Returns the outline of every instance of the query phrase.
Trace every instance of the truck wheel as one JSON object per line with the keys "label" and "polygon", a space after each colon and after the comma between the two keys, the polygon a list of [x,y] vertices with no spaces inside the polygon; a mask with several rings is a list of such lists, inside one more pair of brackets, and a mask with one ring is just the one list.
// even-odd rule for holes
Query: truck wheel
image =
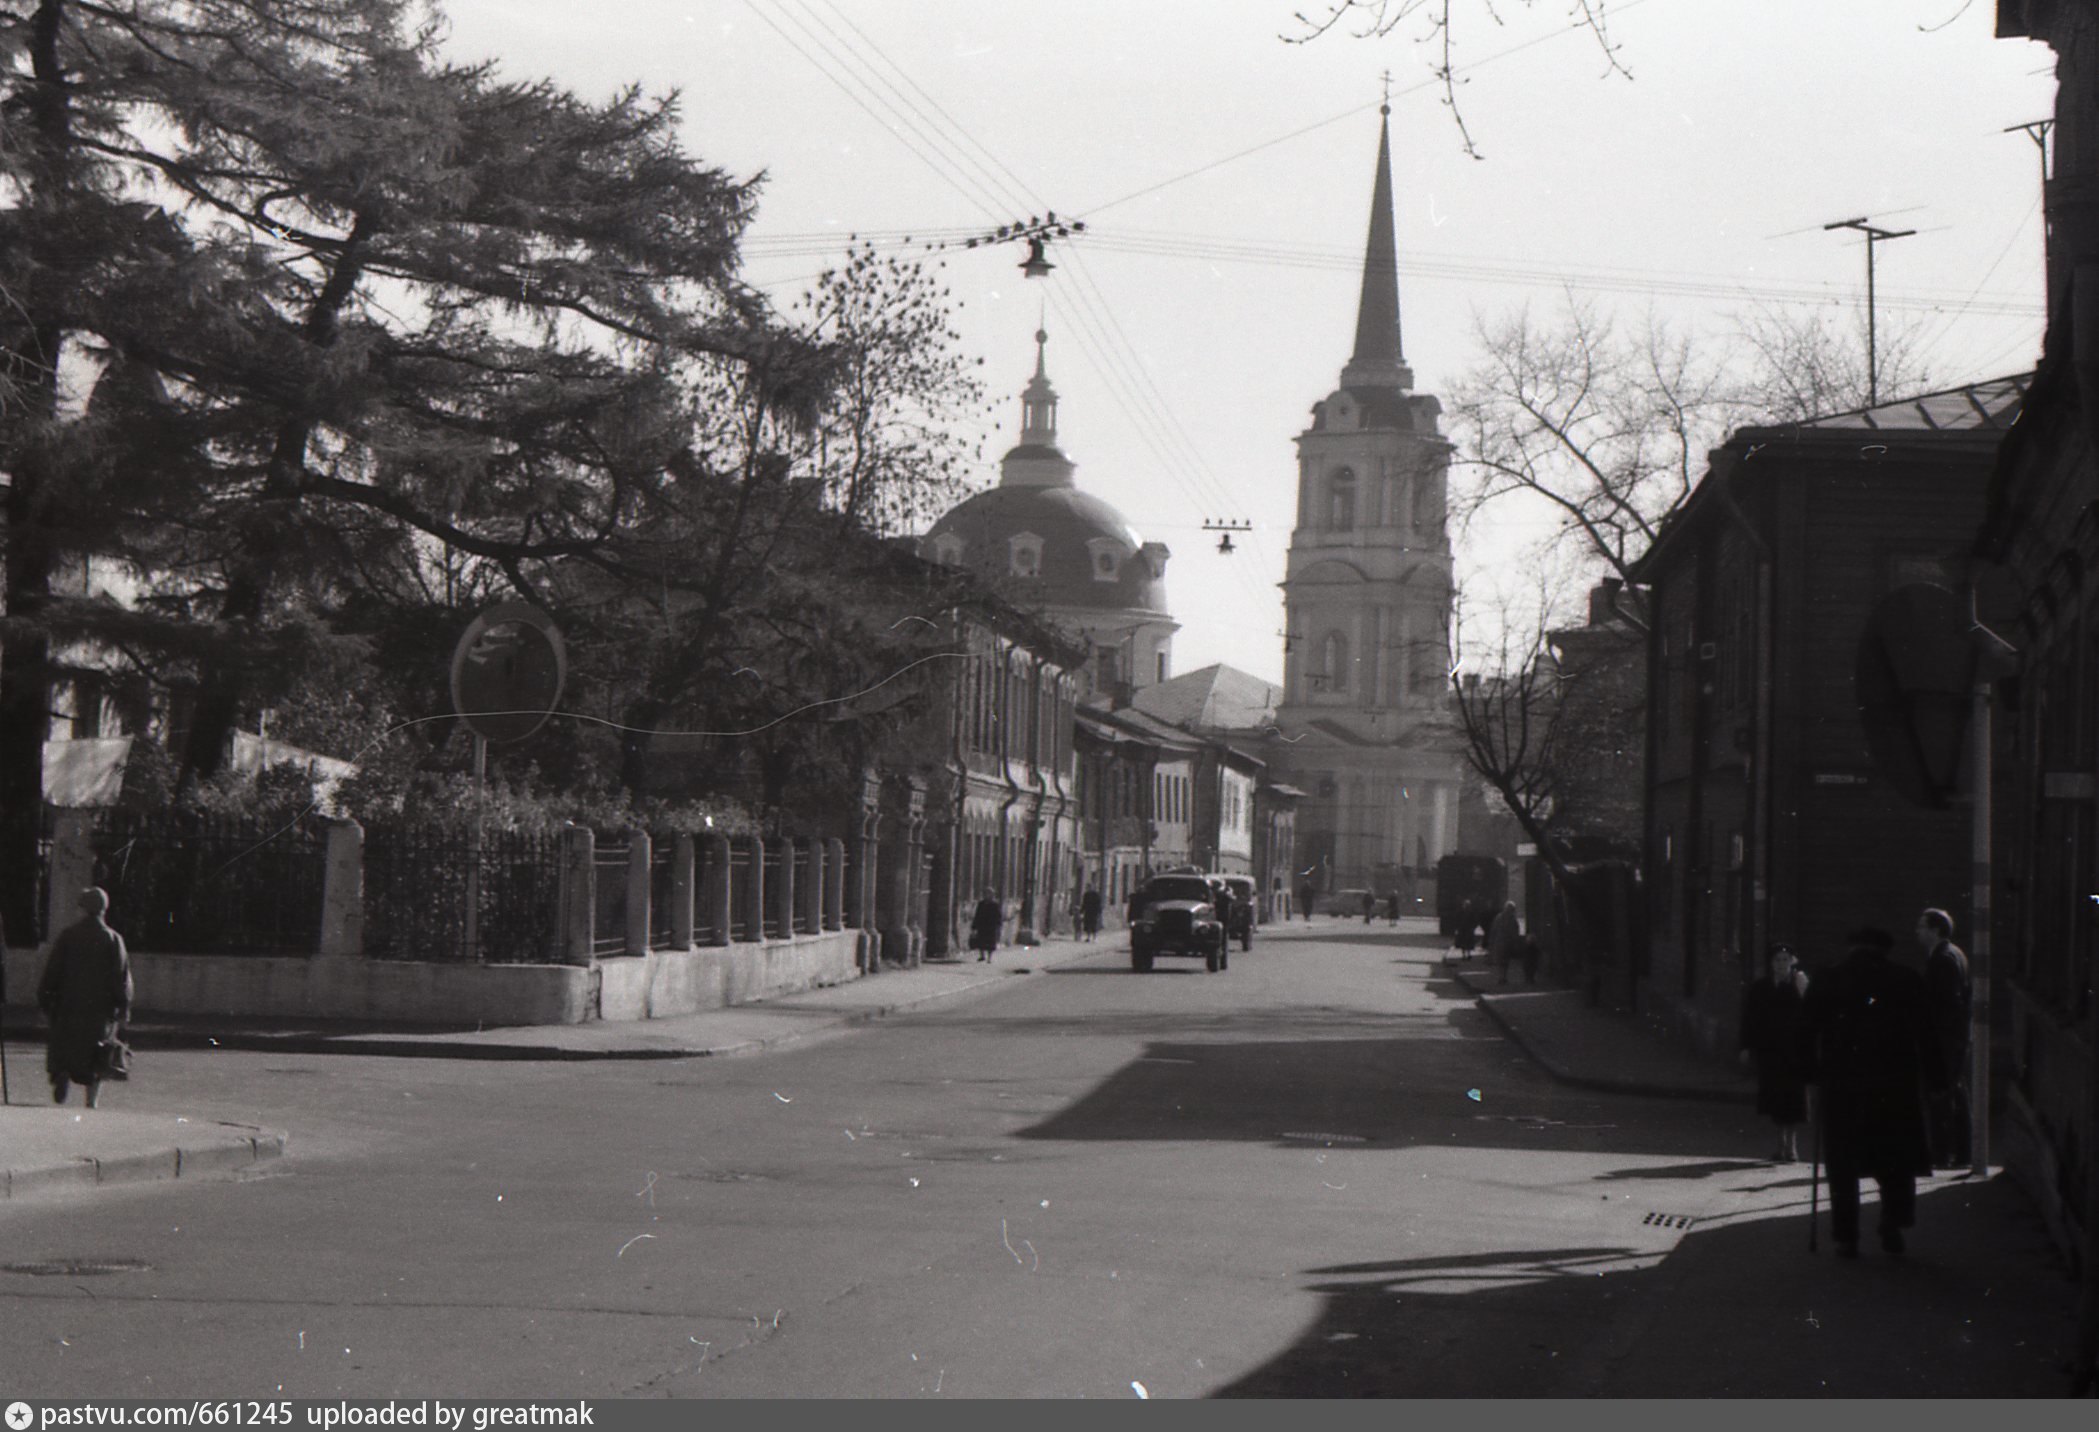
{"label": "truck wheel", "polygon": [[1135,972],[1144,973],[1150,972],[1153,967],[1153,955],[1148,951],[1132,951],[1132,967]]}

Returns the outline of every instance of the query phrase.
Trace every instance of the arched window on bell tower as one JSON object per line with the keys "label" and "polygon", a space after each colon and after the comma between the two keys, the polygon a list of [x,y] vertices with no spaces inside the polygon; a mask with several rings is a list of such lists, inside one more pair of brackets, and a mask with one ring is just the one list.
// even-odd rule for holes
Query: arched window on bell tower
{"label": "arched window on bell tower", "polygon": [[[1338,631],[1328,631],[1321,643],[1321,673],[1324,677],[1323,689],[1331,693],[1345,693],[1351,686],[1346,638]],[[1315,680],[1315,690],[1323,686]]]}
{"label": "arched window on bell tower", "polygon": [[1334,531],[1351,531],[1355,527],[1357,506],[1357,484],[1353,469],[1344,467],[1335,471],[1328,481],[1328,528]]}

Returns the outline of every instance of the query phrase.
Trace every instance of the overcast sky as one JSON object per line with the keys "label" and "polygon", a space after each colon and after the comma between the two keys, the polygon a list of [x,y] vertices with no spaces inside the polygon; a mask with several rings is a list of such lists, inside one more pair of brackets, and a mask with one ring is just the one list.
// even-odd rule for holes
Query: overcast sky
{"label": "overcast sky", "polygon": [[[1636,323],[1651,309],[1679,328],[1724,332],[1742,311],[1862,302],[1863,241],[1820,226],[1859,215],[1918,234],[1879,247],[1882,324],[1922,323],[1933,370],[1955,384],[2030,368],[2041,330],[2038,152],[2015,126],[2053,111],[2048,50],[1995,37],[1989,0],[1628,1],[1607,10],[1626,77],[1609,73],[1593,38],[1569,27],[1566,0],[1500,4],[1500,27],[1477,0],[1459,0],[1460,104],[1482,159],[1466,157],[1411,20],[1391,37],[1294,44],[1296,0],[620,0],[447,0],[453,51],[600,96],[622,82],[682,91],[689,149],[733,174],[767,176],[744,270],[785,308],[854,234],[919,237],[986,227],[1049,210],[1087,220],[1088,233],[1052,250],[1053,276],[1026,281],[1010,247],[945,254],[967,344],[1000,402],[977,482],[988,486],[1013,435],[1045,305],[1062,440],[1083,488],[1117,505],[1145,537],[1168,543],[1178,672],[1223,660],[1274,681],[1282,670],[1280,579],[1295,507],[1294,440],[1348,358],[1376,143],[1381,72],[1391,71],[1403,340],[1420,391],[1438,393],[1476,360],[1475,320],[1527,304],[1550,311],[1569,285]],[[1476,532],[1459,552],[1461,577],[1526,534]],[[1228,557],[1200,530],[1209,517],[1251,521],[1256,531]]]}

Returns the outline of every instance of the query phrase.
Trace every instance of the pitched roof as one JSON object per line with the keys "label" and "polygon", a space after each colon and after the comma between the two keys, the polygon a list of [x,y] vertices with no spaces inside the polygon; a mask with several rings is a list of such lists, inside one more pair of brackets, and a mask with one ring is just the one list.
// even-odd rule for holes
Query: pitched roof
{"label": "pitched roof", "polygon": [[2026,373],[1984,381],[1934,393],[1901,399],[1849,412],[1805,419],[1791,426],[1812,429],[1869,429],[1878,431],[2008,429],[2016,419],[2033,374]]}
{"label": "pitched roof", "polygon": [[1273,723],[1281,689],[1248,673],[1221,663],[1139,689],[1131,699],[1136,707],[1154,717],[1188,729],[1216,731],[1257,731]]}

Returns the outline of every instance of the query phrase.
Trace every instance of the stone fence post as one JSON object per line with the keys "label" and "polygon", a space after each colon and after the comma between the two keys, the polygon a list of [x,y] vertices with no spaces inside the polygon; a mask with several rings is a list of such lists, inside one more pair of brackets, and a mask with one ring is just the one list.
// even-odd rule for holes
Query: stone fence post
{"label": "stone fence post", "polygon": [[796,841],[791,837],[780,837],[778,843],[780,853],[779,872],[779,884],[775,890],[768,892],[773,900],[773,913],[780,939],[793,939],[796,906],[794,861]]}
{"label": "stone fence post", "polygon": [[676,837],[672,852],[667,919],[671,946],[680,949],[693,948],[695,923],[694,916],[696,842],[692,834],[681,834]]}
{"label": "stone fence post", "polygon": [[364,829],[355,819],[341,819],[328,822],[324,873],[323,906],[318,953],[323,958],[357,958],[364,954]]}
{"label": "stone fence post", "polygon": [[625,953],[632,955],[647,955],[651,939],[651,872],[653,841],[648,830],[637,827],[628,832],[628,860],[625,872],[626,912]]}
{"label": "stone fence post", "polygon": [[824,859],[823,899],[820,927],[824,930],[841,930],[844,922],[845,860],[845,843],[841,838],[833,837],[823,841]]}
{"label": "stone fence post", "polygon": [[559,957],[563,963],[588,966],[593,958],[596,861],[594,832],[586,827],[570,826],[561,831],[561,860]]}
{"label": "stone fence post", "polygon": [[753,835],[750,839],[751,856],[746,871],[746,889],[745,908],[748,912],[749,924],[748,936],[751,943],[762,943],[765,906],[767,892],[764,868],[765,843],[763,837]]}
{"label": "stone fence post", "polygon": [[732,846],[729,836],[719,833],[711,833],[706,837],[708,854],[705,886],[702,894],[711,932],[711,941],[714,946],[728,946],[732,940]]}

